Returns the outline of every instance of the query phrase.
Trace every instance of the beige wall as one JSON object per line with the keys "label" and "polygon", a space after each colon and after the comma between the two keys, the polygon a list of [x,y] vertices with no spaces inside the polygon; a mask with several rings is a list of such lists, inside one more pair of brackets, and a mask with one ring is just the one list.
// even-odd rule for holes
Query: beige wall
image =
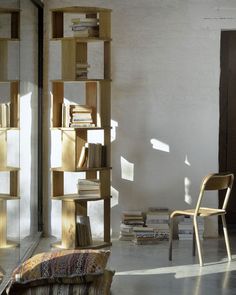
{"label": "beige wall", "polygon": [[[114,128],[112,132],[112,164],[113,168],[112,177],[113,194],[112,207],[112,232],[118,234],[122,210],[134,209],[145,210],[150,206],[166,206],[170,208],[186,208],[195,203],[201,178],[207,173],[218,171],[219,76],[220,72],[220,35],[222,29],[236,29],[235,6],[235,1],[215,1],[163,0],[102,1],[98,0],[84,1],[67,1],[51,0],[46,2],[46,14],[47,35],[50,29],[48,9],[65,6],[99,6],[113,9],[112,18],[112,79],[112,117]],[[52,231],[59,236],[60,204],[52,204]],[[97,223],[99,233],[101,229],[101,215],[98,207],[93,207],[93,218]],[[209,220],[207,233],[212,236],[217,234],[217,223]],[[209,200],[208,205],[217,205],[217,198]],[[49,72],[53,65],[49,62]]]}

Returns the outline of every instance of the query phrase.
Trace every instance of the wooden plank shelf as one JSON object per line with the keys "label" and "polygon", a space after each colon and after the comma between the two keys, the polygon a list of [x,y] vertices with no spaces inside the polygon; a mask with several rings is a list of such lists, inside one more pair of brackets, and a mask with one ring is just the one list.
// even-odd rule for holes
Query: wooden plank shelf
{"label": "wooden plank shelf", "polygon": [[82,43],[99,42],[111,42],[112,40],[111,38],[99,37],[75,37],[71,36],[69,37],[53,38],[50,39],[50,41],[54,41],[71,40],[75,40],[76,43]]}
{"label": "wooden plank shelf", "polygon": [[102,12],[110,12],[113,10],[111,9],[95,7],[85,7],[71,6],[73,7],[69,7],[57,8],[51,9],[52,12],[56,12],[73,13],[88,13],[90,14]]}
{"label": "wooden plank shelf", "polygon": [[75,170],[64,169],[61,167],[54,167],[56,168],[51,168],[51,171],[62,172],[79,172],[100,171],[110,170],[113,168],[111,167],[102,167],[86,168],[79,168]]}
{"label": "wooden plank shelf", "polygon": [[57,196],[51,197],[52,200],[56,200],[73,201],[87,201],[85,202],[92,201],[97,201],[104,200],[112,197],[110,196],[106,197],[92,196],[83,196],[76,194],[66,194],[62,196]]}

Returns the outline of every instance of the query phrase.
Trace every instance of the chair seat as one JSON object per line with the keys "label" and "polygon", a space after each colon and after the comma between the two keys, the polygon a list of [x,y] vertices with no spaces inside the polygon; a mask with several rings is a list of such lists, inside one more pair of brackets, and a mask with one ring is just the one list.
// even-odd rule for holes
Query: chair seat
{"label": "chair seat", "polygon": [[[198,216],[206,217],[209,216],[218,215],[222,215],[226,214],[226,211],[222,209],[207,208],[201,207],[200,207],[198,212]],[[171,217],[178,215],[186,215],[193,216],[195,212],[195,209],[188,209],[186,210],[177,210],[172,212]]]}

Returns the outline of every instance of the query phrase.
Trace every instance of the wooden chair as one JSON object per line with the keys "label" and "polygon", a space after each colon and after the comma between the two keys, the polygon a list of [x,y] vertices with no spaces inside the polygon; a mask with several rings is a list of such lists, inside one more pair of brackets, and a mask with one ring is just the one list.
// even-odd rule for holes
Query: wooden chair
{"label": "wooden chair", "polygon": [[[181,210],[174,211],[170,216],[170,227],[169,250],[169,260],[172,260],[172,251],[173,229],[173,221],[174,217],[183,215],[192,216],[193,218],[193,255],[195,255],[195,242],[197,243],[197,247],[200,266],[203,266],[202,252],[198,230],[197,216],[206,217],[220,215],[222,219],[223,229],[228,258],[229,261],[231,261],[231,254],[228,236],[226,222],[225,218],[226,210],[227,205],[233,184],[234,179],[234,175],[229,173],[228,174],[224,173],[219,174],[211,174],[205,177],[203,180],[200,191],[198,200],[195,209]],[[225,190],[225,195],[223,205],[221,209],[201,207],[201,205],[205,191],[213,191]]]}

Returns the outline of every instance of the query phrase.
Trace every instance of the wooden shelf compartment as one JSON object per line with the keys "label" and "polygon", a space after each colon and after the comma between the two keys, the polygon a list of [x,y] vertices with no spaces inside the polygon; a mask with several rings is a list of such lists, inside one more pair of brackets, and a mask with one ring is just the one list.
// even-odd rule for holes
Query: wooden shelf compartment
{"label": "wooden shelf compartment", "polygon": [[[10,105],[10,125],[8,126],[0,127],[2,129],[8,129],[12,128],[19,129],[20,124],[19,123],[19,90],[20,84],[19,80],[16,80],[12,81],[0,81],[0,86],[5,84],[9,84],[10,90],[9,89],[10,95],[9,99]],[[3,75],[5,74],[1,72],[1,66],[0,69],[0,77],[2,73]],[[1,45],[1,41],[0,43]]]}
{"label": "wooden shelf compartment", "polygon": [[[65,171],[52,170],[52,189],[51,198],[53,199],[65,197],[67,199],[66,200],[74,198],[82,198],[76,194],[65,194],[64,191],[64,175]],[[105,170],[100,170],[99,173],[100,187],[100,191],[101,197],[99,198],[95,198],[96,200],[98,199],[100,200],[110,198],[111,194],[111,188],[110,180],[111,172],[110,168]],[[91,171],[83,171],[86,172],[86,179],[97,179],[97,170],[92,170],[94,171],[89,170]]]}
{"label": "wooden shelf compartment", "polygon": [[68,8],[57,9],[53,9],[51,10],[52,14],[52,38],[63,38],[64,36],[64,13],[73,13],[84,14],[86,18],[87,17],[92,18],[98,18],[99,20],[99,37],[102,38],[110,38],[111,34],[111,9],[106,9],[94,7],[66,7]]}
{"label": "wooden shelf compartment", "polygon": [[0,167],[0,173],[2,172],[6,172],[10,174],[10,185],[9,194],[5,193],[0,193],[0,199],[5,199],[3,200],[12,199],[19,199],[19,170],[21,169],[14,167]]}
{"label": "wooden shelf compartment", "polygon": [[[92,108],[92,118],[94,123],[96,127],[109,128],[111,123],[111,114],[110,116],[111,108],[111,102],[110,104],[111,96],[111,86],[109,80],[102,80],[98,81],[83,81],[85,89],[85,104]],[[52,90],[51,101],[52,109],[51,128],[59,128],[63,127],[62,124],[62,106],[64,102],[64,85],[65,81],[52,81]],[[98,112],[100,116],[100,126],[98,126],[98,120],[97,116]],[[103,105],[100,108],[98,101],[100,101],[100,105]],[[74,83],[71,80],[70,83]]]}
{"label": "wooden shelf compartment", "polygon": [[[52,119],[51,126],[54,127],[63,127],[62,124],[62,106],[64,102],[64,82],[54,81],[52,84]],[[86,81],[85,84],[85,104],[90,107],[92,108],[92,119],[96,127],[97,123],[97,82],[93,81]]]}
{"label": "wooden shelf compartment", "polygon": [[[99,170],[108,168],[110,164],[110,151],[109,142],[104,143],[104,151],[101,151],[102,155],[100,153],[100,158],[95,158],[98,159],[88,166],[90,167],[78,167],[78,163],[79,161],[85,145],[87,144],[87,136],[88,130],[81,129],[77,130],[62,130],[61,133],[62,150],[61,165],[61,169],[68,171],[82,171]],[[104,141],[108,136],[110,139],[110,129],[103,129],[104,137]],[[96,151],[94,151],[94,158],[96,155]],[[88,160],[91,160],[90,156]]]}
{"label": "wooden shelf compartment", "polygon": [[10,21],[11,31],[11,35],[9,39],[19,39],[20,31],[20,9],[6,8],[0,8],[0,14],[10,14]]}
{"label": "wooden shelf compartment", "polygon": [[[76,65],[80,63],[83,64],[88,64],[88,46],[89,46],[87,42],[83,42],[82,37],[78,43],[78,39],[74,38],[70,39],[62,39],[61,45],[61,49],[62,55],[61,60],[62,68],[61,72],[61,76],[63,80],[87,80],[86,74],[83,78],[78,77],[76,72],[77,70]],[[111,67],[110,63],[111,59],[111,43],[108,41],[103,41],[103,50],[104,54],[103,59],[104,59],[103,66],[104,67],[103,72],[103,79],[111,79]],[[93,65],[90,66],[93,67]]]}
{"label": "wooden shelf compartment", "polygon": [[[62,237],[61,242],[51,245],[54,247],[69,249],[82,248],[77,246],[76,220],[76,216],[80,215],[87,216],[87,201],[68,201],[62,200]],[[84,248],[102,247],[111,245],[110,240],[110,198],[108,198],[103,200],[104,206],[104,234],[103,241],[98,244],[97,245],[94,241],[93,245],[90,245]]]}

